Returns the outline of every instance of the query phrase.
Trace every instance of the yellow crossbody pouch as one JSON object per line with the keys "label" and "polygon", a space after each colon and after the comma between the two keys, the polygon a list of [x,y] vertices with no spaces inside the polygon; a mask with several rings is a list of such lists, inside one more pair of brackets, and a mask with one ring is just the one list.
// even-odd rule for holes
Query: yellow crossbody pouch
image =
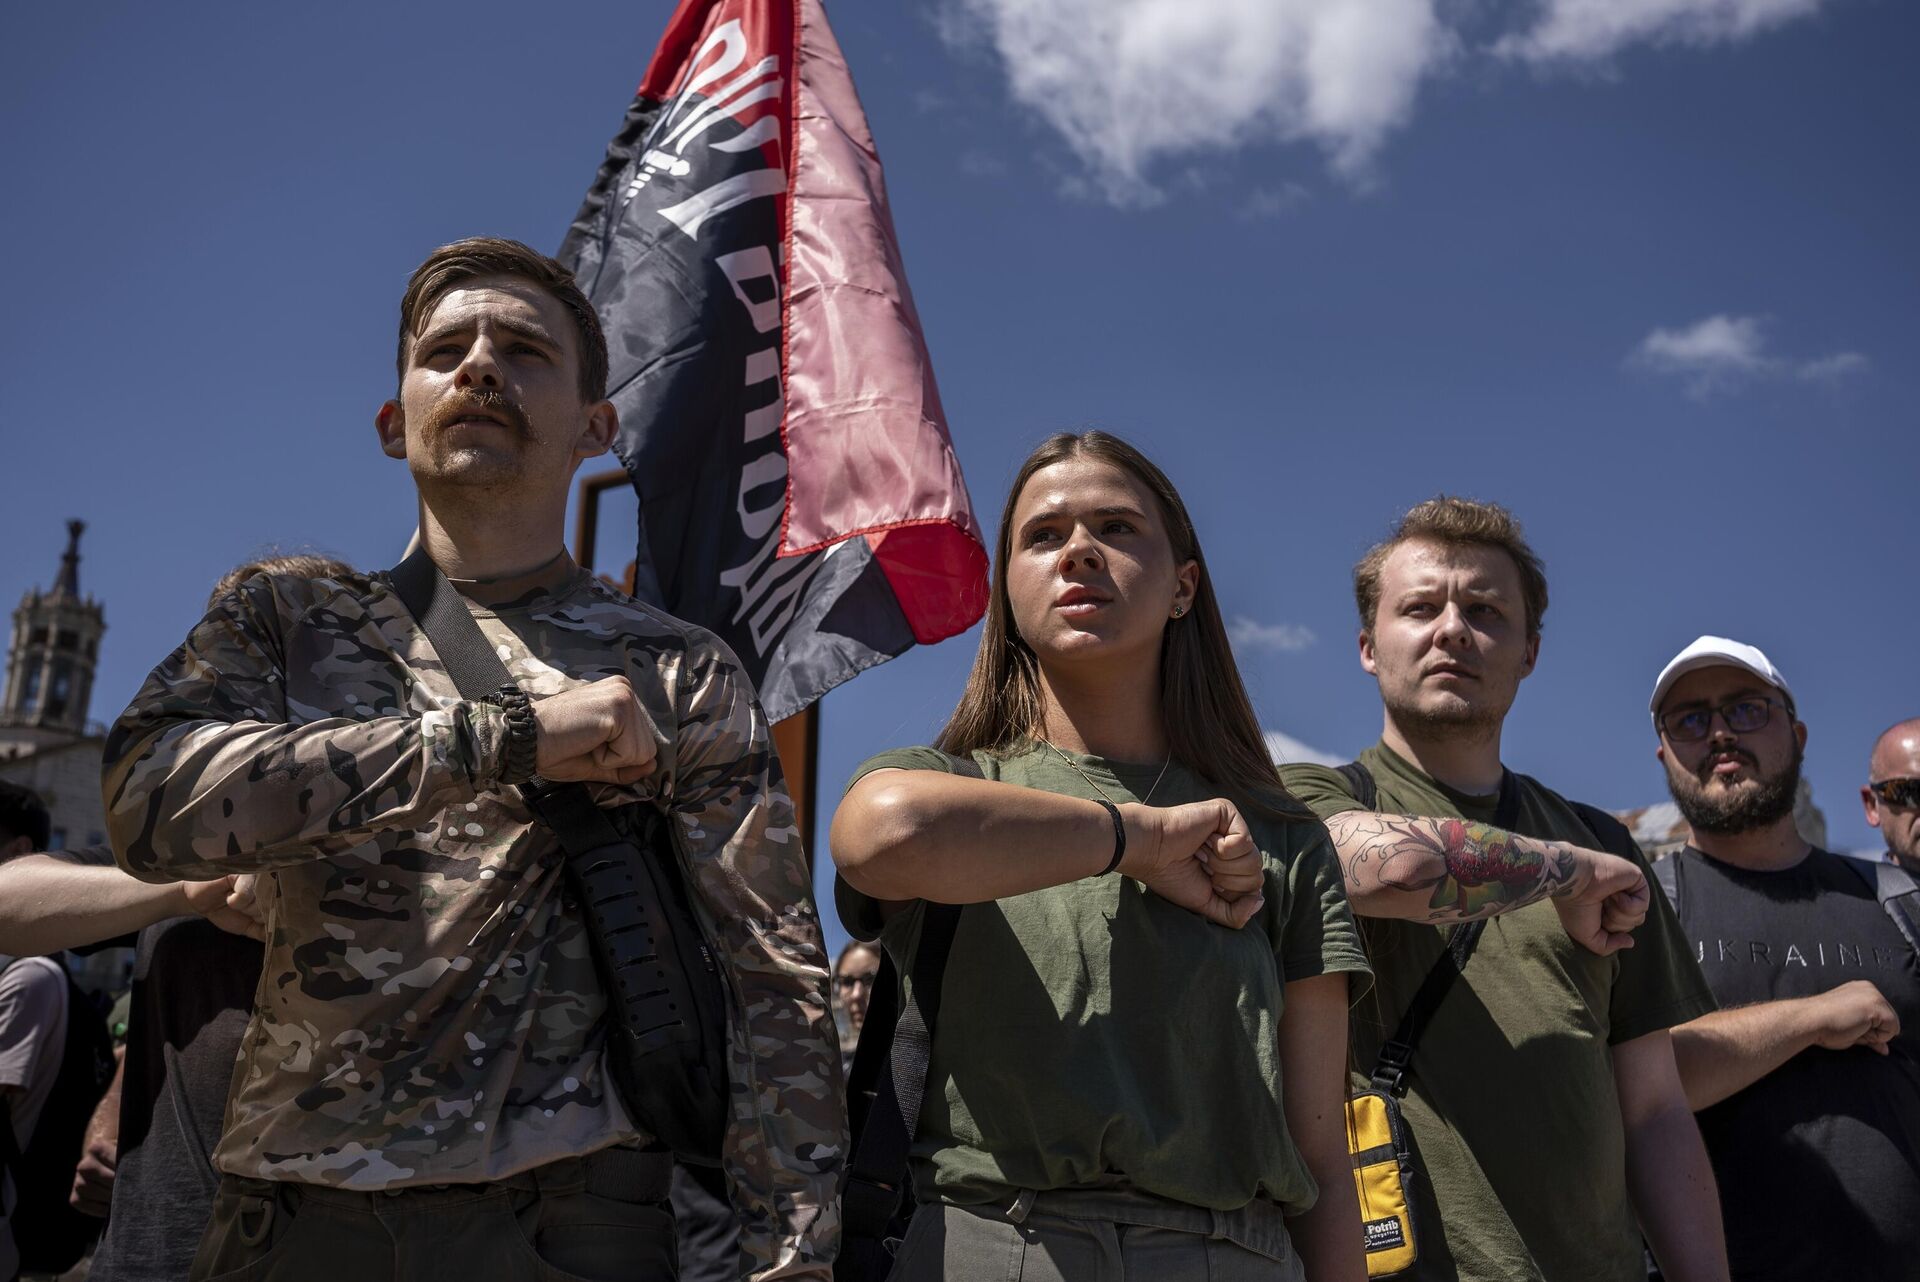
{"label": "yellow crossbody pouch", "polygon": [[1418,1256],[1409,1188],[1413,1173],[1404,1127],[1397,1102],[1383,1090],[1365,1090],[1351,1097],[1346,1104],[1347,1134],[1364,1234],[1366,1264],[1369,1278],[1389,1278],[1413,1266]]}

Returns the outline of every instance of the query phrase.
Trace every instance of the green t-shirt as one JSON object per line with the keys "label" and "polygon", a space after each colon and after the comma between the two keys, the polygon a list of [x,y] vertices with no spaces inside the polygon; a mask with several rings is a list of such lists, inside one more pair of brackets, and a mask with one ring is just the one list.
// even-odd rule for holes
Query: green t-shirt
{"label": "green t-shirt", "polygon": [[[1407,1276],[1425,1282],[1638,1282],[1645,1277],[1641,1242],[1626,1183],[1625,1143],[1611,1063],[1611,1047],[1711,1012],[1715,1002],[1668,903],[1649,874],[1654,902],[1632,948],[1602,959],[1567,938],[1552,903],[1541,902],[1489,919],[1480,944],[1416,1047],[1404,1111],[1426,1179],[1415,1181],[1420,1261]],[[1376,977],[1373,990],[1353,1011],[1353,1064],[1368,1071],[1444,947],[1445,931],[1429,925],[1368,917],[1361,926]],[[1491,822],[1499,797],[1463,795],[1444,786],[1380,744],[1359,756],[1376,778],[1380,811]],[[1562,797],[1521,775],[1518,833],[1596,848],[1597,840]],[[1302,764],[1280,770],[1287,789],[1324,818],[1358,807],[1341,775],[1326,767]]]}
{"label": "green t-shirt", "polygon": [[[1311,1208],[1318,1191],[1284,1123],[1277,1037],[1287,981],[1367,969],[1325,829],[1305,813],[1297,822],[1248,820],[1266,862],[1265,905],[1241,931],[1220,927],[1120,876],[1091,877],[997,901],[969,905],[961,912],[947,965],[925,1099],[912,1151],[917,1196],[958,1205],[1011,1200],[1018,1190],[1126,1188],[1223,1211],[1266,1197],[1291,1214]],[[838,897],[842,920],[857,937],[880,937],[902,975],[910,974],[926,905],[918,900],[882,926],[877,903],[840,883]],[[1094,801],[1100,793],[1049,748],[1001,758],[975,754],[985,777]],[[1162,769],[1069,754],[1117,803],[1135,800]],[[1192,773],[1174,765],[1151,794],[1153,804],[1175,805],[1221,795]],[[859,766],[853,781],[878,768],[949,770],[948,758],[929,748],[882,752]]]}

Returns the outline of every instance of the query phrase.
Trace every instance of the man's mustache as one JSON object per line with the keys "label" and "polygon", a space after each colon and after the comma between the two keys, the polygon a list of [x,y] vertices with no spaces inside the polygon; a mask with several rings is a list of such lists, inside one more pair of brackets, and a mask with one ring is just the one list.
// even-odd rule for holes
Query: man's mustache
{"label": "man's mustache", "polygon": [[498,419],[522,436],[530,436],[530,426],[524,411],[511,399],[499,391],[489,390],[462,389],[449,395],[434,407],[427,425],[430,431],[442,430],[458,420],[478,413]]}

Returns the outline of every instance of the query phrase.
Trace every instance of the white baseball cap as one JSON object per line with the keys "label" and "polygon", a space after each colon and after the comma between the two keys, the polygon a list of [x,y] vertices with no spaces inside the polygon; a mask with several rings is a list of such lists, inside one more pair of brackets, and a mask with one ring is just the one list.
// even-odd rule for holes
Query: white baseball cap
{"label": "white baseball cap", "polygon": [[1649,706],[1657,721],[1659,707],[1673,684],[1684,674],[1702,668],[1717,666],[1731,666],[1743,669],[1778,689],[1792,705],[1793,696],[1786,679],[1762,651],[1756,647],[1723,637],[1705,635],[1698,638],[1683,649],[1663,668],[1655,684]]}

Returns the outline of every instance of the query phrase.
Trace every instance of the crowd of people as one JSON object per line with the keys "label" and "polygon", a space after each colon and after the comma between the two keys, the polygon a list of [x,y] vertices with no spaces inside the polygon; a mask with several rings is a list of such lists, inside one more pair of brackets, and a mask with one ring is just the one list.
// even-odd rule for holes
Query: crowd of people
{"label": "crowd of people", "polygon": [[[512,678],[493,696],[469,698],[389,575],[308,557],[241,566],[112,727],[103,760],[110,848],[50,852],[45,811],[17,789],[0,797],[0,1154],[6,1157],[0,1279],[41,1267],[45,1225],[18,1214],[59,1082],[73,1079],[81,1008],[56,954],[120,941],[137,947],[125,1050],[56,1190],[106,1225],[90,1264],[95,1280],[826,1278],[834,1275],[851,1144],[845,1084],[855,1044],[920,1028],[925,1053],[895,1056],[884,1102],[908,1094],[910,1218],[880,1245],[894,1279],[1415,1279],[1496,1282],[1911,1278],[1920,1243],[1920,718],[1871,744],[1861,801],[1890,858],[1866,862],[1811,847],[1793,821],[1806,728],[1783,672],[1751,643],[1706,635],[1650,677],[1650,740],[1691,835],[1684,851],[1650,866],[1618,820],[1506,765],[1502,725],[1541,656],[1548,578],[1509,511],[1446,496],[1413,507],[1354,569],[1360,664],[1380,685],[1380,738],[1347,766],[1273,765],[1241,682],[1194,521],[1167,475],[1135,447],[1101,431],[1050,437],[1019,468],[999,523],[990,600],[974,669],[934,744],[886,749],[861,764],[830,824],[839,912],[856,940],[829,966],[802,847],[762,713],[736,659],[708,633],[616,592],[567,557],[561,531],[574,470],[613,439],[605,344],[591,306],[559,265],[515,242],[475,238],[434,251],[401,300],[397,393],[375,415],[380,444],[417,483],[422,552]],[[572,853],[536,812],[551,785],[584,784],[620,839],[677,867],[723,1000],[725,1109],[712,1152],[673,1151],[608,1054],[628,980],[570,883]],[[1384,1188],[1354,1174],[1376,1137],[1398,1177]]]}

